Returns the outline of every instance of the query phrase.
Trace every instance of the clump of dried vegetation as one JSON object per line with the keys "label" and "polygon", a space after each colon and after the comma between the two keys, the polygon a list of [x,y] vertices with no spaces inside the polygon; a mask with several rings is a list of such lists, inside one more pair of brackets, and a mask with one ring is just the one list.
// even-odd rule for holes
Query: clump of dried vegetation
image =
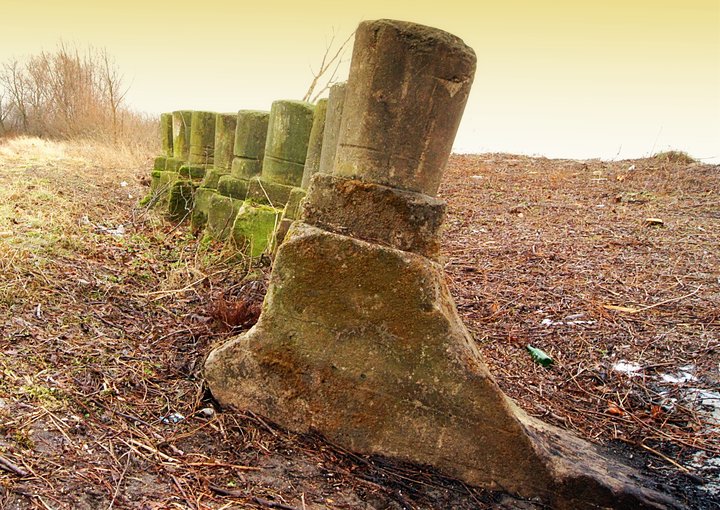
{"label": "clump of dried vegetation", "polygon": [[[13,138],[0,141],[0,508],[147,508],[484,508],[538,506],[448,480],[426,468],[355,455],[314,436],[300,436],[283,431],[259,416],[219,409],[203,384],[201,366],[211,347],[254,324],[265,291],[267,267],[251,273],[221,246],[197,242],[184,225],[176,226],[138,206],[151,159],[100,144],[43,141],[36,138]],[[718,384],[718,265],[718,167],[651,159],[630,162],[558,161],[498,155],[452,157],[442,194],[451,206],[444,241],[450,285],[462,315],[503,389],[532,414],[570,429],[595,442],[627,446],[637,462],[700,509],[713,497],[692,491],[713,475],[691,463],[719,455],[717,428],[702,411],[681,398],[688,385],[709,390]],[[550,369],[534,364],[524,349],[527,343],[542,348],[556,360]],[[659,373],[673,374],[692,364],[695,381],[673,385],[657,380]],[[622,359],[642,366],[634,378],[611,368]],[[661,218],[663,225],[648,226],[647,217]]]}

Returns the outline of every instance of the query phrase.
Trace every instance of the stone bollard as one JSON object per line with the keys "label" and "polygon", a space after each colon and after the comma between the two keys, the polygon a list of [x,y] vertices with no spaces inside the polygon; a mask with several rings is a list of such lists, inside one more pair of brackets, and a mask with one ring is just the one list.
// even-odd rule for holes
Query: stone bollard
{"label": "stone bollard", "polygon": [[173,158],[184,162],[188,160],[190,143],[190,136],[192,117],[192,112],[187,110],[177,111],[172,113],[173,145]]}
{"label": "stone bollard", "polygon": [[173,157],[173,140],[172,117],[172,113],[163,113],[160,117],[160,126],[161,138],[162,154],[166,157]]}
{"label": "stone bollard", "polygon": [[674,500],[639,485],[642,479],[636,471],[602,456],[595,447],[562,430],[529,417],[501,392],[488,370],[472,338],[460,320],[438,261],[438,232],[445,205],[434,196],[471,86],[475,68],[475,53],[459,39],[440,30],[399,21],[383,20],[361,23],[356,34],[334,175],[318,174],[312,179],[302,219],[293,224],[277,254],[261,316],[254,328],[211,351],[204,369],[212,393],[222,404],[248,409],[296,432],[318,431],[334,443],[363,454],[378,454],[429,465],[468,483],[541,499],[559,509],[622,508],[681,508]]}
{"label": "stone bollard", "polygon": [[234,153],[232,168],[232,176],[241,179],[248,179],[261,174],[268,128],[269,112],[265,111],[240,110],[237,115],[237,126],[235,134]]}
{"label": "stone bollard", "polygon": [[234,156],[236,125],[237,127],[237,114],[217,114],[215,129],[214,152],[214,168],[219,171],[229,173],[230,171]]}
{"label": "stone bollard", "polygon": [[325,127],[322,146],[320,164],[318,171],[322,173],[332,174],[337,149],[338,139],[344,106],[346,83],[342,82],[334,85],[330,89],[327,110]]}
{"label": "stone bollard", "polygon": [[262,173],[263,180],[289,186],[300,186],[305,163],[310,135],[312,129],[314,108],[312,104],[299,101],[274,101],[271,107]]}
{"label": "stone bollard", "polygon": [[312,128],[310,134],[301,184],[302,189],[307,189],[311,177],[319,170],[326,120],[326,116],[328,105],[328,99],[321,99],[316,103]]}
{"label": "stone bollard", "polygon": [[191,164],[202,165],[213,165],[216,117],[217,113],[201,111],[193,111],[192,116],[190,134],[190,141],[188,162]]}

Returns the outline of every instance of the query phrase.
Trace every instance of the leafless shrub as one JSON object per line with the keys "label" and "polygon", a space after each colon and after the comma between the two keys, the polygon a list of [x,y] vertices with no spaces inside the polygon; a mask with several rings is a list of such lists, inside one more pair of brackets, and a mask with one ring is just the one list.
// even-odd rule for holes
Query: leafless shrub
{"label": "leafless shrub", "polygon": [[117,143],[145,144],[146,133],[156,131],[156,120],[148,118],[129,109],[125,103],[125,97],[128,90],[114,60],[105,49],[88,48],[84,50],[61,42],[54,51],[44,51],[21,60],[14,58],[0,65],[0,133],[15,133],[65,139],[79,139],[88,138],[98,141]]}

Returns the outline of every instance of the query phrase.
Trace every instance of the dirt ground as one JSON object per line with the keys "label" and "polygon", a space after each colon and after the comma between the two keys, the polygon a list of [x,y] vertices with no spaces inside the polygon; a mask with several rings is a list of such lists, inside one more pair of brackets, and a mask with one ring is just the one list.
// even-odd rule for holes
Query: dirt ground
{"label": "dirt ground", "polygon": [[[22,139],[0,142],[0,509],[325,509],[545,508],[538,503],[470,487],[423,467],[354,454],[314,436],[299,436],[282,430],[261,417],[218,408],[203,384],[201,366],[211,347],[254,324],[265,289],[268,266],[252,270],[224,247],[197,242],[184,225],[176,226],[136,205],[146,192],[150,161],[84,144],[64,144]],[[698,164],[673,153],[635,161],[574,161],[489,154],[452,156],[440,194],[450,204],[443,242],[448,280],[460,312],[503,390],[531,414],[606,446],[693,508],[720,508],[720,167]],[[542,349],[555,361],[549,368],[532,361],[526,345]]]}

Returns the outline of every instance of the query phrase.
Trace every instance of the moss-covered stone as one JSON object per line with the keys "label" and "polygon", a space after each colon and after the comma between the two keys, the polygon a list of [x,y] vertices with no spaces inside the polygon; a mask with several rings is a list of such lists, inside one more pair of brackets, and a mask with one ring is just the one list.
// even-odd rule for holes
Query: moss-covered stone
{"label": "moss-covered stone", "polygon": [[226,239],[230,234],[238,211],[243,203],[243,201],[224,196],[215,192],[209,199],[207,229],[210,236],[215,239],[222,240]]}
{"label": "moss-covered stone", "polygon": [[173,146],[173,157],[183,162],[188,160],[189,155],[190,139],[192,116],[192,111],[184,110],[172,112]]}
{"label": "moss-covered stone", "polygon": [[237,114],[218,113],[216,117],[214,148],[214,168],[230,170],[234,155],[235,138],[237,119]]}
{"label": "moss-covered stone", "polygon": [[301,186],[304,169],[304,165],[300,163],[296,163],[275,158],[266,154],[266,156],[263,162],[262,176],[264,180],[286,185],[299,187]]}
{"label": "moss-covered stone", "polygon": [[248,179],[260,175],[262,170],[262,160],[256,159],[252,159],[241,157],[235,157],[232,163],[231,174],[237,178],[244,179]]}
{"label": "moss-covered stone", "polygon": [[162,152],[167,157],[173,157],[173,138],[172,113],[162,113],[160,117],[160,133]]}
{"label": "moss-covered stone", "polygon": [[289,196],[283,215],[283,219],[295,220],[300,218],[301,204],[307,193],[304,189],[298,188],[293,188]]}
{"label": "moss-covered stone", "polygon": [[213,165],[214,149],[216,118],[217,114],[213,112],[199,111],[193,111],[191,124],[189,156],[188,162],[194,164],[200,164]]}
{"label": "moss-covered stone", "polygon": [[181,166],[178,173],[181,178],[196,180],[199,180],[204,178],[206,174],[206,167],[202,165],[192,164],[186,164]]}
{"label": "moss-covered stone", "polygon": [[170,189],[168,199],[168,214],[170,218],[177,221],[181,221],[188,218],[193,208],[193,197],[197,186],[190,181],[181,179],[174,182]]}
{"label": "moss-covered stone", "polygon": [[229,175],[227,171],[219,170],[213,167],[206,170],[205,178],[203,180],[201,184],[201,188],[206,188],[217,189],[219,178],[225,175]]}
{"label": "moss-covered stone", "polygon": [[153,168],[153,170],[163,171],[166,170],[167,157],[165,156],[159,156],[154,159]]}
{"label": "moss-covered stone", "polygon": [[178,172],[185,163],[185,161],[181,159],[173,157],[174,158],[167,158],[166,163],[165,170],[169,171]]}
{"label": "moss-covered stone", "polygon": [[320,99],[315,106],[315,110],[312,129],[311,129],[301,185],[302,189],[307,189],[311,176],[319,170],[326,120],[326,116],[328,105],[328,99]]}
{"label": "moss-covered stone", "polygon": [[153,171],[151,175],[150,198],[147,205],[163,207],[167,206],[168,195],[171,187],[178,178],[177,172],[165,171]]}
{"label": "moss-covered stone", "polygon": [[248,187],[247,198],[256,203],[267,204],[281,209],[287,202],[294,187],[266,181],[260,178],[256,177],[248,181]]}
{"label": "moss-covered stone", "polygon": [[270,244],[275,231],[279,222],[282,211],[266,205],[256,205],[249,201],[245,201],[239,210],[232,229],[232,239],[235,245],[242,251],[249,256],[254,258],[260,256]]}
{"label": "moss-covered stone", "polygon": [[309,137],[312,128],[314,107],[312,104],[300,101],[281,100],[273,102],[270,113],[265,151],[265,157],[270,156],[277,159],[304,165],[306,157]]}
{"label": "moss-covered stone", "polygon": [[198,188],[195,193],[194,198],[194,206],[191,213],[191,230],[196,233],[204,229],[207,224],[211,198],[217,194],[216,190],[207,188]]}
{"label": "moss-covered stone", "polygon": [[237,115],[237,123],[235,135],[234,151],[234,155],[238,157],[257,160],[262,160],[264,154],[268,128],[269,112],[265,111],[245,110],[240,110]]}
{"label": "moss-covered stone", "polygon": [[241,200],[245,200],[247,196],[248,186],[248,181],[243,179],[238,179],[230,175],[226,175],[219,178],[217,189],[220,194],[226,196]]}

